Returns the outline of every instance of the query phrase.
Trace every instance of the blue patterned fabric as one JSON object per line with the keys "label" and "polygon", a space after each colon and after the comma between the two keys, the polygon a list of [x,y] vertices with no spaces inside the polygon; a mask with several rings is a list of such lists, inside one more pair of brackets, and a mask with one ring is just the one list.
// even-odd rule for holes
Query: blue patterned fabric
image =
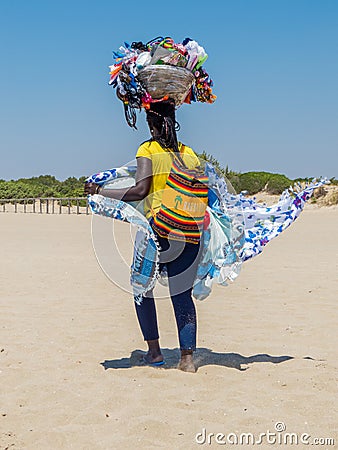
{"label": "blue patterned fabric", "polygon": [[[263,205],[242,194],[234,194],[229,192],[226,181],[218,174],[211,164],[206,164],[206,171],[209,181],[208,212],[211,220],[203,234],[202,251],[192,296],[202,301],[210,294],[213,282],[226,286],[228,281],[234,281],[239,274],[243,262],[261,253],[266,244],[276,237],[295,221],[316,188],[328,183],[326,179],[315,181],[304,188],[290,189],[284,192],[277,203],[271,206]],[[127,221],[138,228],[134,248],[134,254],[130,280],[133,287],[136,302],[140,302],[145,294],[154,288],[157,278],[164,285],[165,270],[159,275],[159,250],[155,235],[147,220],[134,204],[112,199],[98,195],[93,195],[88,198],[92,213],[119,220]],[[136,172],[136,166],[129,166],[102,172],[94,175],[86,180],[112,188],[121,180],[134,180]]]}
{"label": "blue patterned fabric", "polygon": [[128,177],[135,177],[136,171],[136,166],[122,166],[124,167],[110,169],[105,171],[100,172],[93,175],[86,179],[86,182],[92,182],[102,186],[106,184],[111,181],[121,178]]}
{"label": "blue patterned fabric", "polygon": [[155,235],[147,219],[133,206],[125,202],[94,194],[96,195],[88,196],[89,205],[93,213],[109,218],[127,222],[137,227],[138,229],[135,240],[133,262],[132,261],[130,280],[133,290],[136,302],[142,301],[142,296],[153,289],[156,283],[158,277],[159,259],[159,250]]}

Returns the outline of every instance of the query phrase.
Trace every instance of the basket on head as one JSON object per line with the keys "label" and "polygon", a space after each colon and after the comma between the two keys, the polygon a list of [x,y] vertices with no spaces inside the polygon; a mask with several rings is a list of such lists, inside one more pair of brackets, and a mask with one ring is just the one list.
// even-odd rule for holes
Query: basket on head
{"label": "basket on head", "polygon": [[195,78],[192,72],[184,68],[170,65],[150,65],[139,71],[137,77],[144,87],[154,100],[164,98],[162,97],[167,96],[174,99],[176,107],[182,105],[187,96],[190,89],[194,82]]}

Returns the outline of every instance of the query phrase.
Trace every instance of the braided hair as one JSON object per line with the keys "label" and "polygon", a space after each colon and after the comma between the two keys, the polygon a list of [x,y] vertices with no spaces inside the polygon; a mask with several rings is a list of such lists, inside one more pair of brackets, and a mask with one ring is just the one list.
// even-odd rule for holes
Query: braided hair
{"label": "braided hair", "polygon": [[147,121],[152,134],[152,140],[156,141],[164,148],[170,148],[175,152],[179,152],[176,132],[180,128],[175,115],[175,101],[170,99],[165,101],[150,103],[150,109],[146,110],[147,116]]}

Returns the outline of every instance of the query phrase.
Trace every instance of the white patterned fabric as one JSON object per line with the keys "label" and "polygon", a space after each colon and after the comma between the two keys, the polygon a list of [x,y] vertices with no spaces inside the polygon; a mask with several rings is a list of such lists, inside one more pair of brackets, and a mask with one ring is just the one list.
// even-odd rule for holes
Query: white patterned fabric
{"label": "white patterned fabric", "polygon": [[[269,206],[258,203],[242,194],[233,194],[229,192],[226,181],[218,174],[211,164],[206,164],[206,170],[209,180],[209,187],[208,210],[210,221],[203,234],[202,245],[202,251],[192,295],[199,300],[204,300],[210,293],[213,282],[226,286],[227,281],[234,281],[240,271],[243,262],[261,253],[265,245],[287,228],[297,218],[316,188],[328,183],[328,179],[323,179],[313,182],[304,188],[290,189],[284,192],[276,204]],[[93,213],[118,220],[126,221],[138,227],[136,238],[130,281],[133,288],[136,302],[140,302],[145,294],[153,289],[159,276],[159,250],[155,234],[144,215],[136,208],[136,204],[115,200],[99,195],[93,195],[88,197],[89,204]],[[129,166],[101,172],[87,179],[87,182],[94,182],[102,186],[113,188],[124,180],[128,180],[128,185],[133,185],[136,172],[136,166]]]}

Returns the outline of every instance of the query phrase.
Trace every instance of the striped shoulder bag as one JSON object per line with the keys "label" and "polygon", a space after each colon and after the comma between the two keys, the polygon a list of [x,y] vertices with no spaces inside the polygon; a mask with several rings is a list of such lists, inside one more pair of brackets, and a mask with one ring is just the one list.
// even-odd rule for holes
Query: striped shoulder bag
{"label": "striped shoulder bag", "polygon": [[154,218],[153,225],[153,229],[162,237],[198,244],[200,240],[203,229],[203,225],[208,199],[208,177],[200,167],[193,169],[188,169],[182,158],[179,154],[175,154],[171,168],[162,197],[160,209]]}

